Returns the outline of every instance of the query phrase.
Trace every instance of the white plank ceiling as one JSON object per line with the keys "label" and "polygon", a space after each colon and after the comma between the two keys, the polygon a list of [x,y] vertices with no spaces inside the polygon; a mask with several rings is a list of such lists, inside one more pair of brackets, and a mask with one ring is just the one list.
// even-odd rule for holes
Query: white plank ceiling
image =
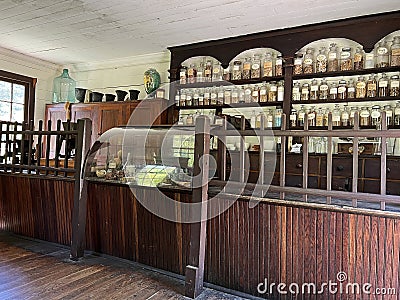
{"label": "white plank ceiling", "polygon": [[35,57],[61,64],[100,61],[163,51],[169,46],[177,45],[244,34],[356,16],[396,10],[400,10],[400,0],[343,0],[339,1],[325,0],[182,0],[6,0],[0,0],[0,46]]}

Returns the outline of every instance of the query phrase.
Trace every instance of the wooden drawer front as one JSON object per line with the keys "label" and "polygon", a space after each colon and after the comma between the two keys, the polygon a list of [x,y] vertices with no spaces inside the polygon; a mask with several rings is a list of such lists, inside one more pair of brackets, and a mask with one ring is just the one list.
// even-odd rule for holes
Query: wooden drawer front
{"label": "wooden drawer front", "polygon": [[390,179],[400,180],[400,159],[388,159],[387,162],[387,178]]}
{"label": "wooden drawer front", "polygon": [[390,195],[400,195],[400,181],[392,181],[388,180],[387,183],[387,194]]}
{"label": "wooden drawer front", "polygon": [[[351,157],[347,157],[345,158],[333,158],[332,163],[332,176],[347,177],[352,177],[352,174],[353,162]],[[361,164],[359,164],[359,169],[360,171],[362,167]],[[326,166],[324,170],[324,174],[326,175]]]}
{"label": "wooden drawer front", "polygon": [[364,177],[367,178],[371,178],[380,179],[380,171],[381,173],[380,166],[381,168],[380,158],[376,157],[378,158],[367,158],[365,159],[364,172]]}
{"label": "wooden drawer front", "polygon": [[[301,156],[287,155],[286,160],[286,173],[291,174],[297,174],[301,175],[303,171],[303,157]],[[319,157],[310,156],[309,159],[309,169],[308,173],[318,175],[319,173],[319,161],[320,161]]]}
{"label": "wooden drawer front", "polygon": [[[333,177],[332,180],[332,190],[345,191],[351,191],[352,187],[352,180],[349,176],[348,178],[342,177],[344,178],[338,177]],[[327,187],[327,178],[325,177],[321,177],[321,189],[326,189]],[[359,188],[360,190],[362,181],[360,179],[359,181],[359,185],[358,190]]]}
{"label": "wooden drawer front", "polygon": [[[364,180],[363,183],[363,192],[368,193],[373,193],[380,194],[380,180]],[[386,190],[386,194],[391,195],[400,195],[400,181],[394,181],[388,180],[387,183]]]}
{"label": "wooden drawer front", "polygon": [[[303,181],[303,176],[291,175],[286,175],[286,186],[293,187],[302,187]],[[309,176],[308,179],[308,187],[311,188],[318,188],[318,177],[316,176]]]}

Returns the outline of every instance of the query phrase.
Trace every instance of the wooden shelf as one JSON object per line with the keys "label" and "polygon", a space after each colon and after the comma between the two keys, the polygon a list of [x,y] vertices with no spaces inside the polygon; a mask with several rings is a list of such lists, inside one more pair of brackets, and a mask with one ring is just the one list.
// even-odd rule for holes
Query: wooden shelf
{"label": "wooden shelf", "polygon": [[291,101],[292,105],[303,104],[316,104],[337,103],[352,103],[378,101],[395,101],[400,99],[400,97],[371,97],[367,98],[353,98],[343,99],[329,100],[331,99],[325,100],[317,100],[297,101]]}

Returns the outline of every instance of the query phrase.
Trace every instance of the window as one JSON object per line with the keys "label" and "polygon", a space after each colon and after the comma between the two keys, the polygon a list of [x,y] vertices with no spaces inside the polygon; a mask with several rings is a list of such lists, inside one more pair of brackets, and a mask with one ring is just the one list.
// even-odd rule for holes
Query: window
{"label": "window", "polygon": [[35,98],[35,91],[36,79],[29,77],[0,70],[0,121],[7,121],[27,124],[31,121],[33,121],[34,106]]}

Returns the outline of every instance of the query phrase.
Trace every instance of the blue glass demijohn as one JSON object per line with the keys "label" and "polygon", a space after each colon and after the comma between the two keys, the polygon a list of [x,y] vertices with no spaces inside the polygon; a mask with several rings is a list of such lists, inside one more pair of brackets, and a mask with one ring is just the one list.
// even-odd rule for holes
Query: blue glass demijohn
{"label": "blue glass demijohn", "polygon": [[75,92],[76,84],[75,80],[70,77],[68,71],[68,69],[63,69],[63,73],[59,76],[53,79],[53,103],[68,102],[72,102],[70,103],[76,102],[75,97]]}

